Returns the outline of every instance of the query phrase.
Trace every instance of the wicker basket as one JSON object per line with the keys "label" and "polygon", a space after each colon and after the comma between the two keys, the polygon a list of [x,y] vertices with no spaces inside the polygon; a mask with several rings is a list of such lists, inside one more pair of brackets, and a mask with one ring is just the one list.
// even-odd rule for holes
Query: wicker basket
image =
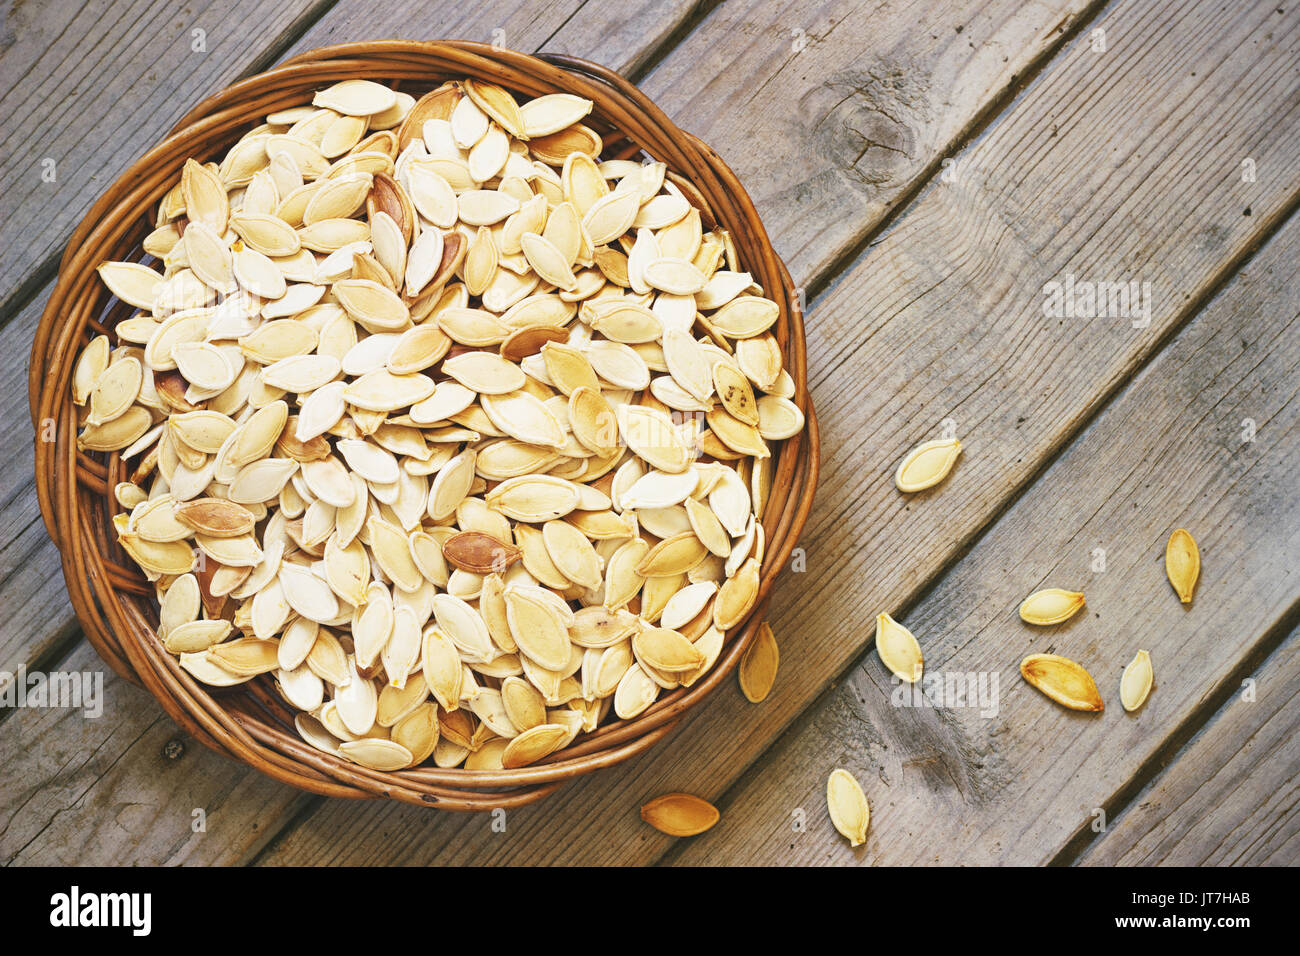
{"label": "wicker basket", "polygon": [[[550,793],[568,779],[640,754],[669,733],[681,716],[729,676],[756,630],[778,571],[788,560],[810,508],[818,470],[818,430],[807,391],[804,336],[798,298],[789,274],[774,252],[748,195],[714,151],[677,127],[628,81],[597,65],[563,56],[533,57],[480,44],[388,41],[333,46],[306,53],[207,99],[185,116],[169,136],[139,159],[92,208],[70,239],[54,290],[35,336],[30,369],[30,404],[38,438],[35,448],[37,490],[46,527],[59,549],[70,595],[84,632],[99,654],[118,674],[149,689],[175,721],[206,745],[309,792],[351,798],[384,797],[452,810],[476,810],[523,805]],[[723,653],[704,681],[666,695],[636,719],[604,725],[543,762],[525,768],[494,772],[426,767],[390,773],[373,771],[313,749],[298,738],[288,709],[266,676],[224,691],[196,683],[163,648],[155,632],[158,611],[151,588],[115,542],[110,518],[119,507],[111,491],[129,472],[118,455],[80,453],[76,445],[76,413],[68,387],[75,358],[92,336],[110,330],[132,311],[111,297],[94,270],[103,260],[139,260],[158,202],[179,176],[185,158],[218,159],[239,136],[273,111],[306,102],[315,89],[352,76],[393,83],[417,96],[448,79],[466,77],[487,79],[528,97],[563,91],[589,98],[597,104],[588,122],[607,139],[604,157],[651,155],[689,183],[684,190],[701,206],[702,218],[730,230],[744,265],[782,309],[775,331],[808,423],[805,432],[774,449],[773,490],[762,519],[768,536],[759,597],[751,616],[728,633]],[[57,440],[43,441],[52,422]]]}

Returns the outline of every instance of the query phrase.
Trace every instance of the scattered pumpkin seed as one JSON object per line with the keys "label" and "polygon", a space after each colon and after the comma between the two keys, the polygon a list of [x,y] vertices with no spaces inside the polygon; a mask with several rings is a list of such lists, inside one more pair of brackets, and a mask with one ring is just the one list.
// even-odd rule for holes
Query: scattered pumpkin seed
{"label": "scattered pumpkin seed", "polygon": [[865,841],[870,822],[870,808],[866,797],[856,778],[847,770],[840,768],[830,774],[827,782],[826,799],[831,820],[836,829],[855,847],[862,845]]}
{"label": "scattered pumpkin seed", "polygon": [[1070,618],[1085,605],[1084,593],[1067,591],[1059,588],[1050,588],[1033,593],[1022,602],[1019,609],[1020,618],[1028,623],[1038,625],[1052,625],[1060,623]]}
{"label": "scattered pumpkin seed", "polygon": [[1080,664],[1067,658],[1050,654],[1034,654],[1024,658],[1019,666],[1023,678],[1050,698],[1068,708],[1082,711],[1099,712],[1104,710],[1104,705],[1093,678]]}
{"label": "scattered pumpkin seed", "polygon": [[919,445],[906,455],[896,470],[895,481],[900,491],[911,493],[927,489],[940,483],[947,477],[961,451],[961,443],[956,438],[928,441]]}
{"label": "scattered pumpkin seed", "polygon": [[889,670],[903,681],[914,683],[921,678],[923,670],[923,655],[919,644],[910,631],[887,614],[878,614],[875,641],[876,649],[881,660]]}
{"label": "scattered pumpkin seed", "polygon": [[1166,547],[1165,562],[1167,575],[1181,602],[1185,604],[1191,603],[1200,572],[1200,556],[1198,547],[1190,532],[1180,528],[1172,533]]}
{"label": "scattered pumpkin seed", "polygon": [[718,822],[720,814],[712,804],[696,796],[686,793],[676,792],[662,795],[647,802],[640,809],[641,818],[656,829],[670,836],[681,837],[695,836],[708,830]]}
{"label": "scattered pumpkin seed", "polygon": [[1121,681],[1121,701],[1125,710],[1131,712],[1140,708],[1148,697],[1153,685],[1153,668],[1149,653],[1144,650],[1139,650],[1132,661],[1125,668]]}

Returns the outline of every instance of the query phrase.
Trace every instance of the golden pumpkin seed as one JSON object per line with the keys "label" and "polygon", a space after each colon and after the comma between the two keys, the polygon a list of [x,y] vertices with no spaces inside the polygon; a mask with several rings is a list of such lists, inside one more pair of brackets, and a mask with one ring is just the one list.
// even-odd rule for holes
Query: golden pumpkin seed
{"label": "golden pumpkin seed", "polygon": [[754,639],[743,655],[738,670],[738,677],[741,688],[747,700],[752,703],[759,703],[766,699],[776,679],[779,662],[779,650],[769,623],[764,621],[760,626]]}
{"label": "golden pumpkin seed", "polygon": [[1027,623],[1039,625],[1052,625],[1060,623],[1070,618],[1085,605],[1084,593],[1067,591],[1057,588],[1051,588],[1036,592],[1025,599],[1020,606],[1019,611],[1020,617]]}
{"label": "golden pumpkin seed", "polygon": [[1023,678],[1050,698],[1068,708],[1082,711],[1099,712],[1105,709],[1093,678],[1084,668],[1073,660],[1050,654],[1033,654],[1023,659],[1019,668]]}
{"label": "golden pumpkin seed", "polygon": [[684,837],[697,835],[711,828],[720,819],[720,814],[713,805],[694,795],[679,792],[665,794],[646,803],[639,809],[642,819],[659,831],[671,836]]}
{"label": "golden pumpkin seed", "polygon": [[1148,697],[1153,685],[1153,668],[1149,652],[1140,649],[1124,671],[1121,680],[1121,701],[1125,710],[1131,712],[1140,708]]}
{"label": "golden pumpkin seed", "polygon": [[1165,563],[1167,575],[1181,602],[1185,604],[1191,603],[1200,572],[1200,556],[1198,547],[1191,534],[1184,529],[1177,529],[1171,535],[1166,548]]}
{"label": "golden pumpkin seed", "polygon": [[535,726],[521,733],[509,742],[502,753],[502,766],[508,770],[532,764],[546,757],[560,746],[568,735],[568,731],[564,726],[552,723]]}
{"label": "golden pumpkin seed", "polygon": [[919,643],[909,630],[897,622],[888,614],[883,613],[878,615],[875,641],[878,654],[881,660],[889,670],[903,681],[913,684],[921,678],[923,669],[923,656]]}
{"label": "golden pumpkin seed", "polygon": [[865,841],[870,822],[870,809],[865,794],[854,776],[847,770],[841,768],[833,771],[828,778],[826,796],[830,819],[839,833],[849,840],[852,847],[861,846]]}

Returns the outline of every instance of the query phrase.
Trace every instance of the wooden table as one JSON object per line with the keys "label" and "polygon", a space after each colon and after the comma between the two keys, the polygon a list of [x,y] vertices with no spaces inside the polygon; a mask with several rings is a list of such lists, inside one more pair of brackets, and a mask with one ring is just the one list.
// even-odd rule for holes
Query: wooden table
{"label": "wooden table", "polygon": [[[0,161],[0,385],[12,416],[1,436],[0,670],[105,670],[104,716],[39,707],[7,710],[0,725],[0,860],[28,864],[599,863],[603,864],[1136,863],[1293,864],[1300,860],[1300,817],[1296,813],[1300,671],[1300,283],[1300,8],[1292,4],[1127,0],[955,0],[942,4],[808,0],[533,0],[523,3],[394,3],[389,0],[219,0],[183,13],[165,0],[54,0],[8,5],[0,37],[0,98],[6,133]],[[786,573],[770,616],[781,647],[782,671],[767,702],[749,705],[732,681],[651,753],[508,816],[504,833],[487,817],[315,798],[281,786],[186,739],[145,693],[109,675],[81,639],[33,494],[25,379],[31,337],[67,236],[99,192],[196,100],[227,83],[314,45],[389,37],[471,39],[584,56],[626,72],[678,122],[716,147],[740,174],[810,303],[809,369],[825,440],[823,476],[799,568]],[[995,708],[895,706],[893,685],[871,647],[875,614],[888,610],[919,635],[931,673],[998,681]],[[1018,660],[1037,651],[1067,654],[1092,670],[1109,705],[1101,716],[1064,711],[1019,679]],[[704,837],[675,841],[640,823],[636,808],[649,797],[680,788],[717,802],[723,821]],[[894,490],[891,472],[907,448],[950,430],[966,448],[945,484],[910,498]],[[868,843],[852,851],[826,820],[824,780],[839,765],[858,775],[874,808]],[[1051,285],[1071,278],[1078,293],[1089,283],[1138,283],[1140,314],[1051,315]],[[1180,606],[1163,574],[1164,541],[1175,527],[1190,528],[1203,550],[1203,578],[1192,606]],[[1088,611],[1062,627],[1035,630],[1017,620],[1018,601],[1043,585],[1085,590]],[[1118,706],[1119,673],[1140,647],[1153,654],[1157,688],[1135,715]]]}

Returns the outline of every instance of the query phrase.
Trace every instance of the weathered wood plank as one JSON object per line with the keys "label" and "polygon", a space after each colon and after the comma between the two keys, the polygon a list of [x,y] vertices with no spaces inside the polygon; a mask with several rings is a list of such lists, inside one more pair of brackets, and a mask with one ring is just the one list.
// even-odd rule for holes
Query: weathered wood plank
{"label": "weathered wood plank", "polygon": [[633,76],[691,15],[699,0],[628,0],[616,4],[591,0],[530,0],[524,3],[485,4],[441,2],[432,6],[423,4],[414,14],[410,7],[381,0],[342,0],[333,11],[316,22],[291,48],[290,54],[330,44],[399,37],[410,40],[456,39],[490,43],[519,51],[565,53],[590,59]]}
{"label": "weathered wood plank", "polygon": [[262,65],[328,2],[317,0],[285,0],[270,5],[256,0],[223,0],[194,9],[163,0],[44,0],[6,5],[8,14],[0,30],[0,114],[6,118],[0,162],[0,245],[6,252],[0,267],[0,315],[9,318],[17,303],[47,280],[69,234],[99,194],[198,99]]}
{"label": "weathered wood plank", "polygon": [[[1207,720],[1216,688],[1239,685],[1238,669],[1267,639],[1267,631],[1300,602],[1300,580],[1290,570],[1300,544],[1300,501],[1293,492],[1300,459],[1300,295],[1292,276],[1300,246],[1300,217],[1294,216],[1243,272],[1143,372],[903,620],[923,644],[928,674],[986,682],[989,700],[955,702],[928,688],[934,709],[910,705],[873,650],[857,663],[847,680],[801,718],[799,724],[726,795],[723,825],[673,855],[684,864],[723,858],[735,863],[1044,864],[1093,823],[1098,807],[1113,815],[1120,794],[1176,733]],[[1093,673],[1107,708],[1101,715],[1073,713],[1050,702],[1018,676],[1020,658],[1041,651],[1076,659]],[[1275,803],[1267,788],[1296,774],[1276,752],[1251,782],[1232,774],[1233,805],[1217,822],[1235,821],[1241,845],[1266,838],[1261,822],[1286,818],[1290,802]],[[835,766],[844,766],[860,779],[873,805],[873,828],[865,846],[853,850],[828,824],[823,794],[827,775]],[[1273,701],[1253,706],[1213,736],[1219,753],[1238,752],[1267,712],[1282,711],[1270,733],[1289,736],[1298,720],[1289,686],[1284,680],[1268,688]],[[1192,606],[1180,605],[1164,574],[1164,546],[1172,529],[1191,529],[1202,551],[1202,575]],[[1035,628],[1020,621],[1015,610],[1026,595],[1049,585],[1085,591],[1087,610],[1058,628]],[[1119,675],[1140,647],[1152,655],[1157,686],[1142,709],[1129,715],[1118,702]],[[952,489],[941,489],[917,509],[943,511]],[[1184,853],[1213,852],[1196,834],[1188,834]],[[793,809],[806,810],[808,831],[791,833]],[[1259,429],[1251,442],[1241,440],[1246,417]],[[1177,779],[1200,776],[1202,765],[1193,761]],[[1169,803],[1147,815],[1148,822],[1174,809]],[[1247,763],[1274,751],[1267,743]]]}
{"label": "weathered wood plank", "polygon": [[[509,838],[490,833],[482,821],[424,817],[401,808],[329,804],[270,850],[267,862],[379,862],[398,852],[407,861],[645,863],[664,851],[669,841],[640,824],[635,808],[645,799],[674,788],[716,797],[868,643],[876,610],[905,608],[1003,510],[1101,403],[1129,378],[1258,239],[1296,202],[1300,108],[1293,65],[1300,39],[1300,15],[1128,2],[1109,7],[1096,24],[1110,37],[1109,55],[1094,53],[1086,36],[1072,42],[957,162],[953,182],[935,182],[868,254],[814,306],[809,336],[814,388],[826,449],[818,506],[806,534],[807,572],[779,587],[772,617],[782,639],[787,667],[765,707],[750,707],[730,685],[701,707],[674,737],[632,764],[575,783],[553,802],[510,814]],[[1127,319],[1044,319],[1042,285],[1072,272],[1094,280],[1148,280],[1156,292],[1148,328],[1134,330]],[[951,417],[967,444],[966,456],[944,487],[906,501],[892,488],[892,469],[906,449],[936,432]],[[1237,174],[1247,154],[1270,174],[1244,185]],[[396,852],[390,836],[407,828],[422,836]],[[1096,147],[1105,130],[1121,130],[1102,149]]]}
{"label": "weathered wood plank", "polygon": [[60,671],[102,675],[101,714],[92,717],[97,708],[18,708],[4,721],[0,741],[0,765],[5,768],[5,786],[0,789],[0,863],[27,865],[171,865],[192,863],[231,864],[248,860],[308,796],[235,765],[184,736],[144,692],[120,679],[105,667],[88,645],[83,644],[57,666]]}
{"label": "weathered wood plank", "polygon": [[[0,616],[0,671],[14,671],[19,665],[41,659],[52,645],[76,627],[57,555],[42,521],[33,486],[33,435],[29,416],[20,412],[14,416],[5,436],[7,466],[0,473],[0,606],[6,612]],[[26,361],[21,353],[0,356],[0,392],[16,404],[24,401]],[[0,330],[0,340],[10,330]],[[30,348],[30,326],[27,339]]]}
{"label": "weathered wood plank", "polygon": [[641,83],[643,89],[686,128],[714,146],[733,167],[761,210],[765,225],[793,273],[816,285],[830,266],[859,245],[896,203],[939,167],[940,162],[997,101],[1063,40],[1069,29],[1103,5],[1087,0],[1062,0],[1027,5],[1016,0],[909,5],[853,0],[733,0],[719,6]]}
{"label": "weathered wood plank", "polygon": [[57,552],[42,521],[34,486],[34,434],[27,408],[27,372],[36,322],[50,291],[47,287],[15,320],[0,328],[0,399],[17,411],[0,440],[7,467],[0,471],[0,606],[7,612],[0,617],[0,671],[10,672],[45,659],[56,645],[77,629]]}
{"label": "weathered wood plank", "polygon": [[1295,811],[1297,796],[1296,768],[1300,768],[1300,736],[1296,732],[1295,702],[1300,695],[1300,631],[1294,631],[1253,675],[1254,699],[1243,696],[1246,688],[1239,689],[1215,717],[1129,805],[1078,859],[1080,866],[1143,865],[1223,866],[1294,865],[1300,858],[1300,818]]}
{"label": "weathered wood plank", "polygon": [[[24,768],[33,790],[71,788],[78,803],[96,813],[116,803],[165,808],[171,806],[220,808],[233,829],[219,837],[211,827],[203,840],[192,839],[188,814],[142,813],[149,825],[103,832],[92,842],[84,841],[85,818],[57,801],[16,829],[13,845],[0,841],[0,860],[22,852],[24,859],[56,860],[75,847],[80,862],[239,861],[255,851],[268,830],[295,813],[304,795],[214,755],[187,738],[186,753],[201,753],[202,761],[186,759],[196,777],[185,791],[164,791],[152,771],[160,745],[180,733],[148,696],[118,681],[123,690],[116,720],[139,731],[105,734],[107,721],[60,720],[47,732],[60,735],[64,753],[96,753],[99,759],[74,773],[64,762],[36,761]],[[0,438],[22,467],[6,469],[0,483],[0,539],[8,543],[0,555],[0,604],[12,612],[0,620],[0,671],[46,658],[74,627],[56,551],[44,533],[32,488],[32,431],[24,419]],[[566,4],[535,2],[521,6],[508,16],[481,6],[445,3],[434,11],[429,35],[491,41],[493,29],[506,29],[505,41],[517,48],[534,49],[540,46],[584,55],[625,71],[644,61],[690,10],[690,2],[623,4],[616,24],[608,4],[582,17],[572,16],[582,5],[576,0]],[[348,38],[409,34],[409,10],[391,5],[343,0],[298,45],[305,48]],[[22,408],[26,401],[26,368],[35,324],[48,294],[48,287],[12,322],[0,329],[0,397]],[[23,736],[32,716],[19,712],[0,724],[0,735],[9,743]],[[74,659],[93,654],[84,645],[74,652]],[[0,749],[0,767],[11,765]]]}

